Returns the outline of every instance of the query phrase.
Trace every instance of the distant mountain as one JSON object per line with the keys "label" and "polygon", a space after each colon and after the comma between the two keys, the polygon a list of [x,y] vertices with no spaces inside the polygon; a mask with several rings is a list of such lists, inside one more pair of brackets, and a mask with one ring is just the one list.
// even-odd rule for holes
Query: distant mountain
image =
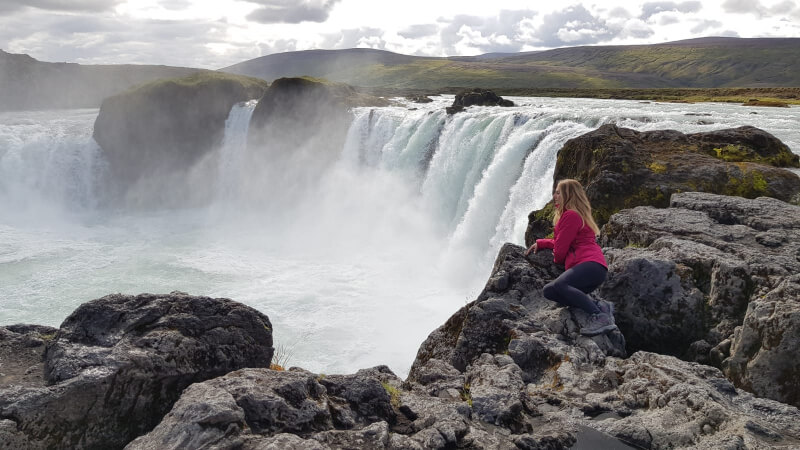
{"label": "distant mountain", "polygon": [[271,80],[279,77],[308,75],[365,87],[431,89],[451,87],[528,88],[599,88],[734,87],[800,87],[800,38],[738,38],[710,37],[650,45],[568,47],[546,51],[518,53],[497,53],[468,57],[437,58],[408,56],[373,49],[321,50],[279,53],[250,60],[219,70]]}
{"label": "distant mountain", "polygon": [[71,63],[56,63],[42,62],[24,54],[13,54],[0,50],[0,110],[77,108],[86,107],[99,107],[104,98],[121,92],[135,85],[161,78],[187,76],[204,70],[189,68],[148,65],[82,65]]}

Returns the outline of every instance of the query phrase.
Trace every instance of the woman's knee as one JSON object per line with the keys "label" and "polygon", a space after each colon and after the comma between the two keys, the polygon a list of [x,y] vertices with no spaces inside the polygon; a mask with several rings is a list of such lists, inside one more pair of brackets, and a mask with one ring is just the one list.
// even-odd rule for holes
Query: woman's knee
{"label": "woman's knee", "polygon": [[564,295],[564,290],[568,285],[563,281],[565,280],[556,279],[545,285],[542,292],[545,298],[552,300],[556,300]]}

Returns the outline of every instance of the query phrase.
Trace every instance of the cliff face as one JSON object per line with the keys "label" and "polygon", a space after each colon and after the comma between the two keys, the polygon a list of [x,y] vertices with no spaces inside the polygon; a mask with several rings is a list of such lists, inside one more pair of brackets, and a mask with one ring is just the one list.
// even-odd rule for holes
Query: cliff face
{"label": "cliff face", "polygon": [[106,99],[102,105],[94,126],[94,137],[100,146],[109,165],[112,199],[137,206],[157,205],[162,206],[198,203],[208,199],[214,184],[208,182],[211,162],[203,159],[222,142],[226,120],[233,106],[239,102],[261,97],[267,88],[266,82],[238,76],[215,74],[203,74],[177,79],[171,79],[152,83]]}

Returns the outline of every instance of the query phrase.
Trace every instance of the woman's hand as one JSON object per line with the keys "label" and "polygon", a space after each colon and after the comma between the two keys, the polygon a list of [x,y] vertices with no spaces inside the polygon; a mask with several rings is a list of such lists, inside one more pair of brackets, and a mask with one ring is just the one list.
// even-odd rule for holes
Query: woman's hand
{"label": "woman's hand", "polygon": [[536,253],[538,249],[537,248],[537,243],[535,243],[525,251],[524,256],[528,256],[531,252]]}

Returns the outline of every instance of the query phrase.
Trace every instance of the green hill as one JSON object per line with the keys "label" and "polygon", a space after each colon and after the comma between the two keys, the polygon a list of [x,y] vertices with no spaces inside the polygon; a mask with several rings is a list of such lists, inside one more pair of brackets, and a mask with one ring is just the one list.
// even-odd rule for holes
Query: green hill
{"label": "green hill", "polygon": [[45,109],[99,107],[104,98],[124,91],[132,86],[162,78],[187,76],[204,70],[199,69],[149,65],[82,65],[71,63],[58,63],[42,62],[23,54],[12,54],[0,50],[0,110]]}
{"label": "green hill", "polygon": [[222,71],[271,79],[280,77],[309,75],[369,88],[441,89],[447,87],[488,87],[498,89],[563,88],[605,89],[638,88],[800,87],[800,38],[703,38],[655,45],[570,47],[546,51],[512,54],[490,54],[473,57],[436,58],[401,55],[379,50],[363,49],[291,52],[265,56],[221,69]]}

